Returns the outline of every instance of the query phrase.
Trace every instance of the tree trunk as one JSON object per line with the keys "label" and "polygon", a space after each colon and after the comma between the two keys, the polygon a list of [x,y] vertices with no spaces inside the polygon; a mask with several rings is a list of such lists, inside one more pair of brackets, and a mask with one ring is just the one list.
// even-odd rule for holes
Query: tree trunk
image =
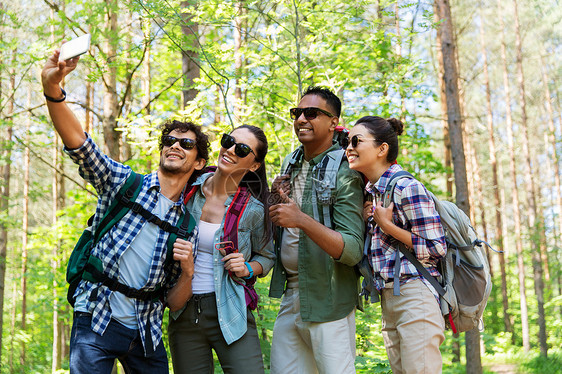
{"label": "tree trunk", "polygon": [[103,115],[103,127],[106,152],[113,160],[120,161],[120,132],[116,131],[119,103],[117,92],[117,68],[114,61],[117,57],[118,36],[118,4],[117,0],[105,0],[107,9],[106,14],[106,38],[105,47],[107,70],[104,76]]}
{"label": "tree trunk", "polygon": [[[27,320],[27,281],[28,236],[29,224],[28,220],[29,212],[29,197],[30,175],[30,146],[31,138],[30,136],[31,120],[30,114],[26,120],[25,133],[26,144],[24,152],[24,174],[22,220],[22,248],[21,281],[22,302],[21,319],[21,330],[25,335]],[[25,340],[22,340],[22,350],[20,356],[20,363],[22,367],[26,367],[26,351]],[[28,92],[27,107],[31,107],[31,85]]]}
{"label": "tree trunk", "polygon": [[[12,116],[14,108],[14,100],[11,95],[6,107],[9,118],[4,136],[0,137],[0,151],[4,162],[1,168],[2,178],[0,185],[0,215],[8,217],[9,215],[10,185],[12,148],[13,124]],[[0,360],[4,345],[2,340],[3,332],[4,299],[5,291],[6,268],[8,239],[8,229],[7,222],[0,220]],[[15,88],[15,72],[12,67],[10,71],[8,92],[14,92]],[[15,63],[15,50],[12,56],[12,63]],[[3,3],[0,3],[0,9],[4,8]],[[0,91],[2,88],[2,82],[0,79]],[[2,32],[0,32],[0,40],[2,37]],[[0,69],[0,73],[4,71],[4,69]]]}
{"label": "tree trunk", "polygon": [[151,107],[150,103],[151,97],[151,60],[150,62],[151,54],[151,22],[150,18],[146,17],[147,18],[142,18],[141,22],[144,36],[144,42],[146,45],[146,51],[143,63],[142,76],[142,106],[144,114],[148,116],[151,114]]}
{"label": "tree trunk", "polygon": [[184,79],[183,98],[183,107],[185,108],[188,102],[194,100],[198,92],[196,88],[194,88],[195,82],[200,76],[200,70],[196,62],[198,58],[198,53],[196,52],[199,48],[198,39],[198,24],[192,21],[192,14],[197,5],[197,0],[187,0],[181,2],[181,7],[183,12],[182,21],[182,30],[185,40],[182,52],[182,71]]}
{"label": "tree trunk", "polygon": [[234,117],[236,122],[241,123],[242,109],[242,85],[243,65],[244,59],[241,51],[243,36],[242,38],[243,22],[243,10],[244,8],[243,1],[236,1],[236,8],[237,14],[234,20],[234,61],[234,65],[236,77],[236,82],[234,92],[235,99],[234,102]]}
{"label": "tree trunk", "polygon": [[501,48],[504,87],[506,99],[506,125],[511,179],[512,185],[512,198],[514,225],[514,229],[518,268],[518,274],[520,297],[520,307],[522,330],[523,349],[527,352],[530,350],[528,313],[525,280],[525,269],[522,245],[521,222],[516,167],[516,163],[514,147],[515,140],[513,130],[513,125],[511,107],[511,99],[506,51],[506,46],[504,32],[505,27],[503,19],[503,14],[501,4],[501,0],[498,0],[498,18],[500,22]]}
{"label": "tree trunk", "polygon": [[[438,80],[440,92],[440,99],[442,122],[444,145],[444,164],[446,171],[446,188],[447,198],[452,199],[453,193],[453,185],[452,164],[451,147],[447,117],[447,107],[446,90],[444,76],[444,69],[442,51],[442,46],[440,34],[438,31],[436,34],[436,47],[438,63]],[[435,11],[434,18],[436,23],[440,22],[439,15]],[[459,360],[460,362],[460,355]]]}
{"label": "tree trunk", "polygon": [[[86,107],[85,112],[85,125],[84,123],[85,132],[92,134],[93,122],[93,112],[90,110],[93,109],[94,95],[94,84],[88,79],[86,79],[85,86],[86,93],[85,94],[85,103]],[[91,69],[88,64],[85,67],[85,76],[87,77],[91,74]],[[89,28],[89,32],[91,32],[91,25]],[[54,20],[54,15],[52,17]]]}
{"label": "tree trunk", "polygon": [[523,151],[525,158],[525,183],[527,195],[527,200],[529,204],[528,214],[531,233],[533,272],[534,282],[538,308],[539,340],[541,355],[546,357],[548,348],[546,338],[546,327],[544,309],[544,294],[543,269],[541,264],[538,229],[536,194],[535,183],[532,169],[531,156],[529,146],[529,134],[527,121],[526,98],[524,75],[522,61],[522,43],[520,33],[519,21],[517,5],[517,1],[513,0],[514,7],[516,46],[516,62],[517,68],[520,100],[519,104],[521,108],[521,124],[523,128]]}
{"label": "tree trunk", "polygon": [[[543,55],[541,56],[542,74],[545,93],[545,99],[548,118],[548,130],[547,135],[548,143],[546,149],[550,148],[550,158],[549,158],[554,166],[554,177],[555,185],[554,192],[556,204],[558,211],[558,232],[562,234],[562,195],[560,177],[560,164],[559,166],[560,159],[557,148],[557,144],[555,134],[554,117],[554,113],[552,105],[552,101],[546,64],[545,64]],[[546,281],[548,282],[550,277],[548,266],[545,266]]]}
{"label": "tree trunk", "polygon": [[[458,73],[456,61],[456,48],[450,6],[448,0],[435,0],[434,4],[435,14],[442,22],[437,31],[441,42],[441,49],[444,72],[443,78],[446,96],[447,110],[447,117],[452,153],[455,180],[456,204],[470,217],[470,209],[468,197],[468,187],[465,155],[463,142],[462,123],[458,83]],[[480,336],[477,328],[465,333],[467,373],[482,373],[480,353]]]}
{"label": "tree trunk", "polygon": [[[402,55],[402,44],[400,24],[399,9],[400,9],[398,1],[396,1],[395,5],[395,21],[396,43],[396,54],[400,62]],[[406,103],[404,95],[399,91],[401,102],[400,120],[403,122],[405,121],[406,109]],[[403,147],[402,152],[405,157],[408,152],[407,147]],[[397,83],[400,86],[401,81]]]}
{"label": "tree trunk", "polygon": [[498,255],[499,259],[501,283],[501,288],[504,328],[506,332],[512,332],[512,327],[509,312],[509,303],[507,289],[507,281],[504,251],[503,224],[502,218],[503,202],[500,196],[500,187],[498,181],[498,176],[497,153],[496,149],[491,94],[488,66],[487,49],[482,16],[480,16],[480,34],[481,50],[483,58],[484,80],[486,95],[486,104],[489,154],[492,171],[492,188],[494,192],[495,222],[497,239],[496,238],[497,247],[500,252]]}

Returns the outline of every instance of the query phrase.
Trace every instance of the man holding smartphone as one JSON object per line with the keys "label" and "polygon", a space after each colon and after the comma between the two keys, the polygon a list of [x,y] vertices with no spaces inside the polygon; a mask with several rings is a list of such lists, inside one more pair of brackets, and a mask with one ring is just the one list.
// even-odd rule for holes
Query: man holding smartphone
{"label": "man holding smartphone", "polygon": [[[119,291],[114,290],[104,282],[92,282],[82,279],[75,292],[74,318],[70,344],[70,373],[111,373],[115,359],[119,359],[127,373],[168,373],[167,355],[162,340],[162,320],[166,297],[189,288],[194,271],[193,256],[197,241],[197,230],[192,231],[185,240],[179,239],[174,243],[173,260],[169,266],[165,266],[167,231],[130,209],[92,248],[91,254],[102,261],[104,274],[142,295],[161,289],[165,290],[157,299],[130,297]],[[80,175],[95,187],[99,197],[93,224],[93,230],[100,224],[101,218],[132,171],[129,167],[107,157],[83,130],[81,125],[65,102],[66,94],[59,83],[77,67],[78,57],[60,62],[58,49],[48,59],[41,73],[43,89],[51,119],[65,146],[65,150],[79,167]],[[141,189],[135,201],[151,214],[175,226],[181,215],[186,213],[182,202],[186,183],[203,168],[208,157],[208,139],[199,126],[174,120],[163,127],[160,143],[160,164],[157,170],[144,176]]]}
{"label": "man holding smartphone", "polygon": [[271,219],[279,227],[275,249],[277,256],[270,287],[270,297],[284,297],[274,326],[271,354],[271,374],[300,373],[354,373],[355,347],[355,309],[360,304],[357,273],[353,266],[362,259],[364,227],[362,218],[363,194],[363,183],[359,174],[350,169],[345,159],[335,166],[336,184],[331,194],[332,201],[329,216],[321,215],[315,220],[315,209],[322,211],[315,203],[316,193],[313,182],[316,166],[341,147],[332,141],[341,111],[341,103],[338,97],[328,89],[310,86],[304,94],[297,108],[290,109],[295,132],[302,145],[300,150],[285,158],[281,171],[286,171],[289,164],[293,164],[288,174],[275,179],[271,192],[279,194],[281,202],[270,208]]}

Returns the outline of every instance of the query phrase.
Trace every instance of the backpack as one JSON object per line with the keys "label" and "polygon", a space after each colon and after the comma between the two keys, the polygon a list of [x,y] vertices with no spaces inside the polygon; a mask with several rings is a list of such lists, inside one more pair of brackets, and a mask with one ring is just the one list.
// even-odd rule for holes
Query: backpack
{"label": "backpack", "polygon": [[[455,333],[468,331],[479,326],[492,286],[489,263],[482,247],[482,243],[494,250],[487,242],[478,239],[477,234],[466,214],[452,202],[439,200],[434,194],[426,190],[434,203],[444,229],[447,248],[447,253],[445,257],[439,260],[437,267],[441,275],[439,283],[402,243],[398,242],[398,247],[401,253],[415,266],[418,271],[436,290],[440,296],[441,309],[447,326]],[[388,207],[393,200],[396,183],[403,178],[415,179],[411,174],[405,171],[399,171],[392,176],[383,195],[383,206]],[[400,267],[397,260],[398,265],[395,269],[395,276],[399,277]],[[394,281],[395,291],[400,282]]]}
{"label": "backpack", "polygon": [[[248,188],[239,186],[237,191],[225,215],[225,221],[223,229],[223,235],[220,242],[227,242],[232,243],[232,247],[236,252],[238,249],[238,227],[240,219],[244,211],[248,204],[251,195]],[[259,297],[254,287],[256,280],[256,276],[253,276],[243,282],[232,275],[232,279],[237,283],[241,285],[244,289],[246,305],[251,310],[257,309]],[[198,189],[198,184],[190,188],[184,199],[184,205],[188,202]],[[206,172],[214,172],[216,168],[211,166],[206,168]]]}
{"label": "backpack", "polygon": [[101,283],[111,290],[122,293],[128,297],[143,300],[154,300],[161,297],[164,290],[160,284],[155,290],[151,291],[134,289],[111,278],[104,271],[102,262],[99,258],[90,255],[92,249],[111,228],[124,217],[129,210],[141,215],[149,222],[156,224],[162,229],[170,233],[167,243],[167,253],[164,267],[172,262],[173,245],[177,237],[186,238],[193,230],[195,226],[195,221],[188,212],[181,215],[176,226],[162,220],[147,210],[141,205],[135,202],[142,188],[143,176],[132,171],[108,208],[95,231],[92,226],[94,216],[89,217],[88,226],[83,232],[72,252],[67,265],[66,280],[69,285],[67,293],[67,299],[71,306],[74,306],[75,300],[74,294],[79,284],[82,279],[95,283]]}

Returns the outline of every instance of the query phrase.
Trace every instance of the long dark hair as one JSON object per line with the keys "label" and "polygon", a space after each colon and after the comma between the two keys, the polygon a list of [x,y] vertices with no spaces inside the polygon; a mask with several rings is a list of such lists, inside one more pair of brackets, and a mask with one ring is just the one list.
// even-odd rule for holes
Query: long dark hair
{"label": "long dark hair", "polygon": [[398,136],[403,133],[404,125],[400,120],[393,118],[384,119],[384,118],[376,116],[366,116],[361,118],[356,122],[356,126],[361,125],[365,127],[372,136],[377,140],[374,141],[378,144],[387,143],[389,146],[389,150],[387,154],[387,161],[393,163],[397,158],[399,151],[399,147]]}
{"label": "long dark hair", "polygon": [[272,227],[271,220],[269,216],[269,199],[270,193],[267,178],[265,160],[268,150],[268,143],[266,135],[261,128],[250,125],[242,125],[234,129],[246,129],[252,133],[258,141],[258,145],[256,149],[254,149],[256,161],[260,163],[260,167],[255,172],[249,171],[245,174],[240,183],[240,186],[247,187],[251,194],[254,197],[263,204],[264,214],[264,221],[263,221],[265,233],[264,241],[268,241],[272,235]]}

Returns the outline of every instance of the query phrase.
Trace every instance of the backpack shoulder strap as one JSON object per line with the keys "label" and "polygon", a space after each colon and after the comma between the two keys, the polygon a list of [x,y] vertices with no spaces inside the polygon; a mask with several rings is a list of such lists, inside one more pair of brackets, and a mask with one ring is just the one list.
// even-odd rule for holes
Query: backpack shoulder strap
{"label": "backpack shoulder strap", "polygon": [[345,155],[345,151],[342,149],[337,149],[327,153],[317,165],[313,168],[312,173],[313,190],[316,192],[313,196],[313,212],[315,220],[319,221],[319,211],[318,206],[321,205],[324,225],[331,228],[332,226],[330,210],[331,202],[332,204],[331,197],[332,190],[336,187],[337,177],[337,173]]}
{"label": "backpack shoulder strap", "polygon": [[303,151],[302,147],[298,147],[298,148],[294,150],[291,154],[289,159],[284,169],[282,174],[290,174],[296,163],[299,162],[303,155]]}
{"label": "backpack shoulder strap", "polygon": [[383,195],[383,206],[387,208],[394,199],[394,192],[397,182],[401,179],[407,178],[410,179],[415,179],[410,173],[404,170],[400,170],[391,176],[391,177],[387,184],[385,191]]}
{"label": "backpack shoulder strap", "polygon": [[127,201],[134,201],[137,197],[142,187],[143,175],[131,171],[127,179],[118,192],[115,198],[104,215],[95,231],[92,247],[128,212],[129,208],[125,203]]}
{"label": "backpack shoulder strap", "polygon": [[440,296],[444,296],[446,292],[445,292],[444,288],[440,285],[436,278],[431,275],[428,271],[417,259],[411,251],[407,250],[403,244],[399,243],[398,247],[400,251],[415,267],[422,276],[433,286]]}
{"label": "backpack shoulder strap", "polygon": [[226,212],[222,241],[232,241],[234,248],[238,248],[238,227],[240,219],[249,202],[250,196],[249,190],[245,187],[239,187],[231,203]]}

